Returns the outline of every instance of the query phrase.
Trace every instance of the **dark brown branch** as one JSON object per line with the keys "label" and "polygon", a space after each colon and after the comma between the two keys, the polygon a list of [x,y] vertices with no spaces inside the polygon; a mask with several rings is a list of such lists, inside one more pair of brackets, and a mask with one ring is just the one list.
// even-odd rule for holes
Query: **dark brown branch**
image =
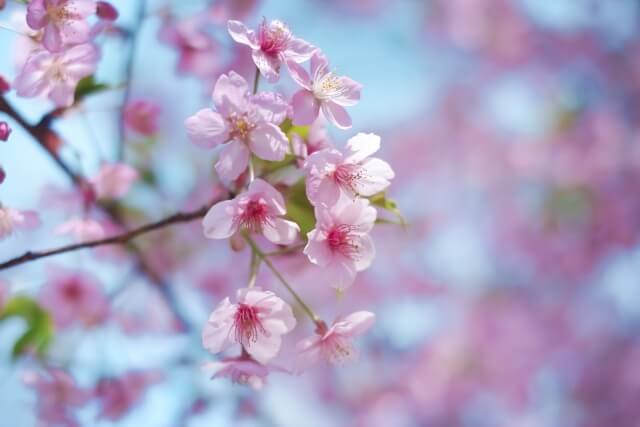
{"label": "dark brown branch", "polygon": [[71,245],[63,246],[58,248],[41,251],[29,251],[22,255],[4,262],[0,264],[0,270],[4,270],[22,264],[40,259],[75,251],[108,245],[120,245],[128,242],[141,235],[175,224],[189,222],[202,217],[207,213],[208,207],[205,206],[197,210],[190,212],[178,212],[159,221],[150,223],[134,229],[114,236]]}

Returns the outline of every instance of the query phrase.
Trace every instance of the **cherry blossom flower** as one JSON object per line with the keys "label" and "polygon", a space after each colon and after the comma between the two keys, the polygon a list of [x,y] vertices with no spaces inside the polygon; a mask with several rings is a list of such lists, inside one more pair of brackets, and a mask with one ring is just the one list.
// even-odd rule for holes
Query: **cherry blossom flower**
{"label": "cherry blossom flower", "polygon": [[375,314],[367,311],[360,311],[351,314],[343,318],[336,320],[332,326],[327,329],[325,325],[317,330],[317,334],[311,337],[305,339],[298,343],[298,347],[306,359],[312,363],[321,358],[333,364],[340,364],[356,360],[358,356],[358,351],[352,346],[352,340],[356,337],[363,334],[372,326],[375,321]]}
{"label": "cherry blossom flower", "polygon": [[158,382],[162,377],[159,373],[151,371],[147,372],[141,372],[131,371],[119,377],[111,377],[101,378],[95,386],[95,395],[99,402],[101,407],[98,417],[102,419],[108,419],[112,421],[116,421],[120,419],[130,411],[142,398],[146,390],[152,385]]}
{"label": "cherry blossom flower", "polygon": [[137,100],[128,104],[124,111],[124,121],[128,128],[144,136],[153,136],[157,134],[159,129],[159,120],[161,111],[161,107],[156,103],[146,100]]}
{"label": "cherry blossom flower", "polygon": [[0,141],[2,141],[6,142],[8,139],[12,131],[11,127],[6,122],[2,121],[1,123],[0,121]]}
{"label": "cherry blossom flower", "polygon": [[84,242],[103,238],[105,234],[103,225],[99,221],[89,218],[74,217],[56,227],[54,231],[55,234],[62,235],[70,234],[79,242]]}
{"label": "cherry blossom flower", "polygon": [[213,354],[218,353],[225,350],[235,344],[240,344],[249,355],[259,363],[264,364],[277,355],[281,345],[281,336],[291,331],[295,326],[296,320],[289,305],[270,291],[263,291],[258,287],[239,289],[236,296],[237,304],[231,304],[228,297],[223,300],[212,313],[203,329],[202,339],[204,347]]}
{"label": "cherry blossom flower", "polygon": [[23,374],[23,382],[28,386],[34,389],[37,394],[37,416],[43,425],[53,426],[80,427],[72,412],[73,411],[85,405],[91,399],[91,394],[88,390],[78,387],[73,378],[67,373],[59,369],[50,368],[43,373],[28,371]]}
{"label": "cherry blossom flower", "polygon": [[378,158],[369,157],[380,149],[380,137],[374,134],[360,133],[348,140],[345,155],[336,149],[327,149],[316,152],[309,156],[305,165],[308,174],[306,185],[307,195],[312,204],[324,203],[331,205],[337,201],[342,193],[350,197],[357,195],[370,196],[386,189],[390,184],[389,180],[394,177],[394,173],[388,163]]}
{"label": "cherry blossom flower", "polygon": [[243,23],[233,20],[228,21],[228,31],[232,38],[237,42],[251,47],[253,60],[262,75],[271,83],[277,82],[279,78],[281,65],[289,62],[300,63],[309,60],[317,48],[305,41],[294,37],[288,27],[282,21],[274,20],[269,23],[264,18],[256,33],[246,27]]}
{"label": "cherry blossom flower", "polygon": [[101,323],[106,319],[109,312],[109,301],[96,278],[88,274],[64,269],[57,267],[50,269],[51,280],[44,285],[40,292],[39,300],[42,305],[52,315],[56,328],[63,329],[78,325],[89,326],[94,326]]}
{"label": "cherry blossom flower", "polygon": [[202,221],[205,236],[214,239],[223,239],[231,237],[240,229],[244,229],[254,233],[260,233],[273,243],[286,245],[292,243],[296,238],[300,230],[296,223],[282,218],[286,211],[283,197],[276,189],[262,179],[255,179],[245,192],[230,200],[219,202],[210,209]]}
{"label": "cherry blossom flower", "polygon": [[293,61],[287,63],[293,78],[303,89],[295,93],[292,99],[293,116],[292,118],[295,125],[310,125],[316,120],[321,110],[326,119],[340,129],[349,129],[352,124],[351,118],[344,107],[355,105],[360,99],[360,93],[362,85],[345,76],[336,76],[329,68],[329,63],[325,55],[320,52],[315,52],[311,59],[310,66],[310,74],[301,66]]}
{"label": "cherry blossom flower", "polygon": [[66,45],[75,45],[88,42],[90,34],[90,27],[86,18],[96,12],[96,2],[91,0],[31,0],[27,9],[27,23],[34,30],[44,29],[44,36],[42,42],[45,48],[51,52],[61,52]]}
{"label": "cherry blossom flower", "polygon": [[212,362],[205,364],[204,368],[216,371],[210,379],[223,378],[230,378],[232,383],[250,386],[252,388],[257,391],[261,390],[266,383],[266,379],[270,371],[270,366],[259,363],[252,358],[245,351],[241,356],[228,358],[223,359],[217,362]]}
{"label": "cherry blossom flower", "polygon": [[95,195],[99,199],[118,199],[123,197],[129,190],[132,185],[139,177],[138,171],[130,166],[122,163],[116,163],[112,164],[104,164],[101,168],[97,175],[93,178],[92,183]]}
{"label": "cherry blossom flower", "polygon": [[60,53],[53,53],[40,49],[31,53],[13,84],[19,96],[26,97],[46,96],[59,107],[67,107],[73,105],[75,88],[78,82],[83,78],[92,74],[95,70],[99,54],[97,48],[89,43],[72,47]]}
{"label": "cherry blossom flower", "polygon": [[339,202],[330,207],[324,204],[316,206],[315,213],[317,222],[315,229],[308,233],[308,242],[303,251],[311,262],[323,268],[322,273],[324,279],[330,286],[340,290],[348,288],[353,282],[358,271],[363,271],[369,267],[375,255],[375,250],[372,239],[368,235],[376,220],[377,212],[366,199],[351,200],[346,198],[341,198]]}
{"label": "cherry blossom flower", "polygon": [[0,206],[0,240],[1,240],[11,235],[18,230],[32,230],[40,225],[39,215],[33,211],[22,211],[7,207]]}
{"label": "cherry blossom flower", "polygon": [[222,75],[216,83],[212,96],[216,110],[202,109],[184,122],[192,143],[202,147],[211,148],[225,143],[215,167],[222,180],[231,181],[237,178],[247,167],[251,152],[263,160],[274,161],[283,160],[288,149],[288,139],[278,126],[286,116],[287,104],[281,96],[274,93],[261,93],[257,95],[250,95],[246,80],[233,71],[226,75]]}

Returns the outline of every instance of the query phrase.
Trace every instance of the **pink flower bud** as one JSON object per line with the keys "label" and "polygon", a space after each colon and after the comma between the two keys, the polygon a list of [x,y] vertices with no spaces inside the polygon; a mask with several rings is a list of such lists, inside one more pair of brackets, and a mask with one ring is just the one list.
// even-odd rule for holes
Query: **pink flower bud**
{"label": "pink flower bud", "polygon": [[3,168],[1,166],[0,168],[0,183],[1,185],[4,181],[6,177],[6,174]]}
{"label": "pink flower bud", "polygon": [[0,76],[0,95],[5,93],[9,91],[10,89],[10,85],[7,81],[3,76]]}
{"label": "pink flower bud", "polygon": [[0,122],[0,141],[7,141],[12,131],[12,130],[6,122]]}
{"label": "pink flower bud", "polygon": [[119,14],[117,10],[113,5],[108,2],[102,1],[97,1],[97,9],[96,13],[98,17],[104,20],[110,21],[114,21],[118,18]]}

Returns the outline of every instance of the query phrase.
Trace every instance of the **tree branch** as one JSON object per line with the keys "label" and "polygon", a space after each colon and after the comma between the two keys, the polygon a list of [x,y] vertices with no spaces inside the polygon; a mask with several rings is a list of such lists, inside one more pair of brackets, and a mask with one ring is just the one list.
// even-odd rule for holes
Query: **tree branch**
{"label": "tree branch", "polygon": [[2,263],[0,263],[0,270],[2,270],[40,259],[74,251],[107,245],[124,244],[132,240],[141,235],[175,224],[189,222],[204,216],[208,210],[210,206],[205,206],[197,210],[189,212],[179,212],[156,222],[150,223],[135,229],[111,237],[78,243],[47,250],[39,251],[29,251],[22,255]]}

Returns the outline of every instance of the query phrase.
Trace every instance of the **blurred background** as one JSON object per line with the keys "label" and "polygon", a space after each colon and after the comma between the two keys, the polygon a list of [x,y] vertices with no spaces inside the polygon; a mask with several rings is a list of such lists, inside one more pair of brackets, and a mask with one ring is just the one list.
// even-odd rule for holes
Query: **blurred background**
{"label": "blurred background", "polygon": [[[91,274],[111,300],[108,321],[56,331],[46,359],[49,366],[66,370],[80,387],[101,389],[95,384],[135,373],[145,378],[115,394],[125,410],[100,416],[106,410],[91,402],[73,413],[80,426],[280,426],[284,427],[385,426],[638,427],[640,390],[640,2],[633,0],[301,0],[169,1],[113,0],[120,14],[114,29],[97,38],[103,52],[96,79],[112,88],[89,98],[53,125],[66,142],[58,152],[77,172],[93,177],[102,161],[115,159],[120,135],[120,109],[123,102],[146,101],[160,107],[158,129],[150,134],[124,129],[126,160],[144,173],[122,204],[130,225],[141,224],[206,202],[214,192],[213,153],[200,151],[187,141],[183,119],[210,104],[210,92],[218,75],[233,68],[250,81],[254,72],[247,51],[232,43],[226,32],[226,19],[238,18],[254,28],[263,17],[285,21],[296,35],[323,49],[337,72],[364,84],[362,101],[350,110],[354,125],[349,131],[329,129],[329,138],[339,147],[359,130],[383,135],[381,156],[392,165],[397,175],[389,191],[409,224],[407,230],[389,224],[375,227],[377,258],[346,295],[338,300],[299,257],[281,257],[276,262],[295,286],[328,319],[360,309],[377,313],[376,326],[358,342],[360,362],[337,368],[319,366],[298,377],[274,373],[260,393],[224,380],[211,381],[199,366],[213,358],[201,349],[200,329],[211,309],[246,281],[248,254],[231,252],[227,242],[204,240],[198,222],[166,229],[138,240],[149,264],[168,284],[162,293],[121,248],[71,253],[0,272],[5,300],[18,294],[38,299],[49,282],[70,272]],[[82,209],[68,199],[73,191],[68,179],[20,126],[8,119],[13,131],[10,141],[0,145],[0,162],[8,177],[0,189],[0,201],[10,207],[38,210],[44,223],[36,232],[18,234],[0,243],[0,262],[25,252],[69,243],[51,230]],[[12,348],[28,326],[22,318],[0,321],[0,426],[39,426],[39,394],[24,382],[26,373],[39,372],[41,364],[27,356],[11,361]],[[13,80],[25,49],[24,5],[10,1],[0,13],[1,75]],[[52,107],[46,101],[18,99],[12,92],[7,97],[33,124]],[[291,95],[296,87],[286,74],[275,89]],[[268,270],[258,277],[263,287],[278,289]],[[182,312],[187,326],[178,324],[173,311]],[[131,69],[130,91],[123,89]],[[312,329],[301,321],[303,336]],[[132,40],[136,49],[129,68]]]}

